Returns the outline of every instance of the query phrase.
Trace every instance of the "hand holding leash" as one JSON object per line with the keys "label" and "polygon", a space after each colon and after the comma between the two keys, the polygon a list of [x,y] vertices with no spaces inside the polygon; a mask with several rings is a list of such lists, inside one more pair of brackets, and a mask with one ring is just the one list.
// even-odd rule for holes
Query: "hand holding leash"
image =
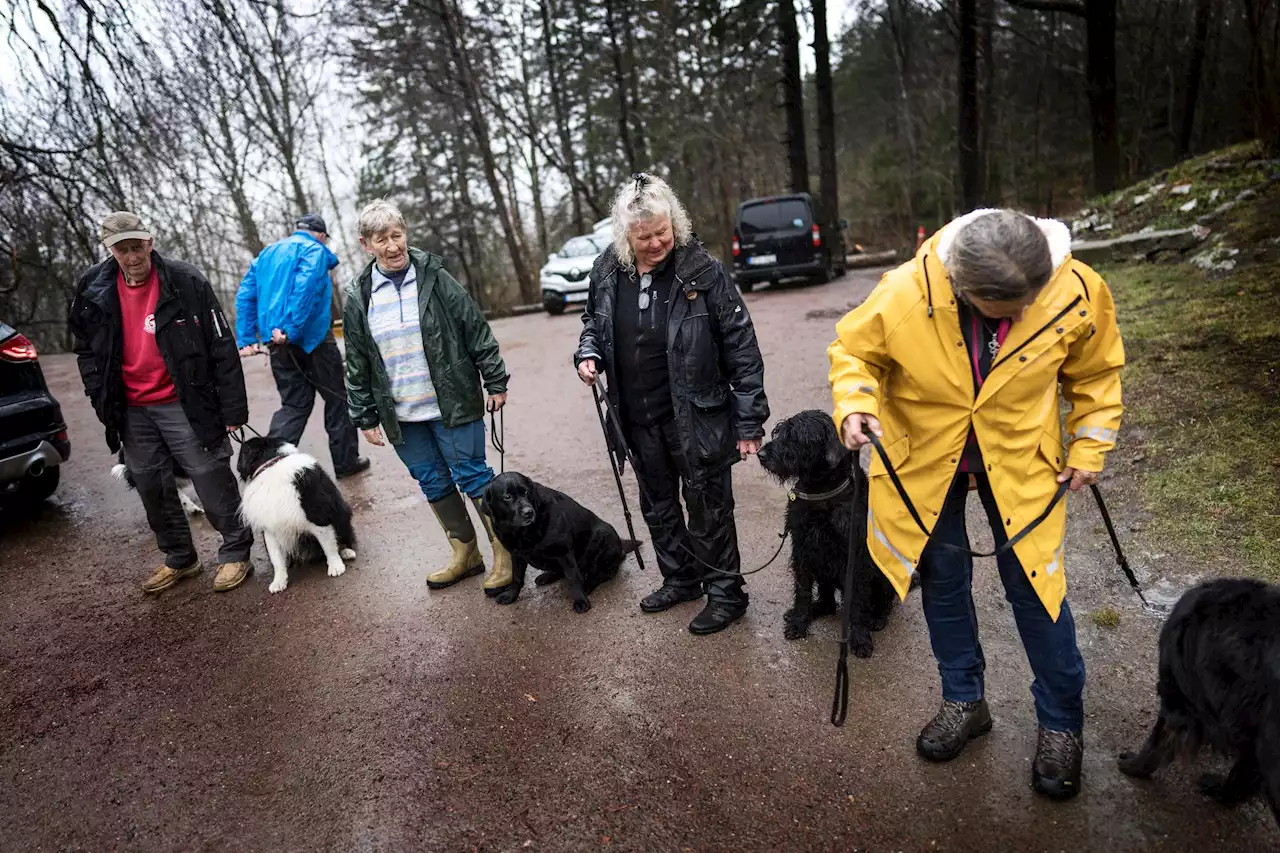
{"label": "hand holding leash", "polygon": [[868,432],[878,438],[883,435],[880,422],[874,415],[855,413],[845,418],[841,428],[843,444],[850,450],[855,451],[872,442]]}

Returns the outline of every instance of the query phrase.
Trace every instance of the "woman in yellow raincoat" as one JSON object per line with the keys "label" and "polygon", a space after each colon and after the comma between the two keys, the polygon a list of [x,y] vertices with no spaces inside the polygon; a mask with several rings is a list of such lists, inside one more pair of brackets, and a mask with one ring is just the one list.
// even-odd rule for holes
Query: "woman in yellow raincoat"
{"label": "woman in yellow raincoat", "polygon": [[[919,573],[924,611],[943,686],[943,706],[917,739],[919,754],[935,762],[956,758],[969,740],[990,730],[992,721],[983,696],[983,660],[971,590],[972,565],[963,513],[971,482],[975,485],[999,547],[1043,513],[1062,483],[1074,491],[1094,482],[1116,437],[1122,411],[1119,373],[1125,359],[1109,288],[1093,270],[1070,257],[1070,233],[1062,223],[1005,211],[979,210],[955,220],[926,242],[913,260],[888,273],[866,301],[837,324],[837,339],[829,348],[836,423],[851,449],[869,443],[868,431],[879,436],[928,533],[911,516],[878,455],[872,453],[867,543],[877,565],[905,598],[913,572]],[[1032,688],[1040,729],[1031,785],[1051,798],[1071,798],[1080,788],[1085,671],[1065,593],[1064,558],[1065,502],[1059,502],[1045,519],[996,561],[1035,679]],[[1058,387],[1070,408],[1065,421],[1071,445],[1064,446]]]}

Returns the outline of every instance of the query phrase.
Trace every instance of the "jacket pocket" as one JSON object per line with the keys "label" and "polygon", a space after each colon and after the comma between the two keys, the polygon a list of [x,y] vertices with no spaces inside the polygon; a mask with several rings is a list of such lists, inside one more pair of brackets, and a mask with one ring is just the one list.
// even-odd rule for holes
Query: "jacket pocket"
{"label": "jacket pocket", "polygon": [[1038,448],[1039,459],[1033,456],[1030,468],[1041,462],[1047,462],[1059,474],[1065,467],[1066,450],[1060,438],[1050,432],[1044,431],[1041,435]]}
{"label": "jacket pocket", "polygon": [[[895,470],[899,470],[904,462],[909,458],[910,452],[909,436],[905,434],[884,445],[885,451]],[[887,470],[878,452],[872,449],[868,476],[878,476],[887,474]]]}
{"label": "jacket pocket", "polygon": [[695,461],[701,465],[714,465],[731,457],[733,446],[732,414],[728,396],[728,389],[723,385],[714,385],[689,393],[692,406],[692,428],[693,450]]}

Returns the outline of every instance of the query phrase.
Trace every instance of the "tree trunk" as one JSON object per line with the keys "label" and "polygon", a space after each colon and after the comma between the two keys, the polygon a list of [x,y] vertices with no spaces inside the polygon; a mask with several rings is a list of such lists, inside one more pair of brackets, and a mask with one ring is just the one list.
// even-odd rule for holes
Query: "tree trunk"
{"label": "tree trunk", "polygon": [[454,0],[444,0],[442,7],[448,47],[458,74],[466,105],[469,121],[481,158],[486,179],[500,222],[522,299],[530,303],[536,301],[538,294],[537,283],[530,274],[513,225],[499,177],[499,169],[491,146],[486,119],[482,110],[482,101],[463,42],[463,20]]}
{"label": "tree trunk", "polygon": [[643,116],[635,115],[641,103],[637,65],[634,46],[634,35],[637,25],[633,15],[630,0],[624,0],[624,20],[626,24],[623,29],[624,47],[624,58],[627,70],[630,103],[634,124],[632,131],[636,154],[642,168],[647,168],[650,163]]}
{"label": "tree trunk", "polygon": [[996,131],[996,80],[994,39],[995,19],[995,0],[979,0],[979,9],[981,33],[980,38],[980,52],[982,63],[979,99],[979,150],[984,176],[983,201],[989,204],[999,204],[1003,195],[1001,184],[1000,164],[992,154],[994,146],[993,141]]}
{"label": "tree trunk", "polygon": [[833,229],[837,227],[839,216],[838,187],[833,90],[830,62],[830,48],[827,29],[827,0],[813,0],[814,29],[814,48],[816,60],[815,87],[817,103],[817,117],[819,173],[819,190],[821,214],[825,226]]}
{"label": "tree trunk", "polygon": [[1087,47],[1087,63],[1086,74],[1092,124],[1093,145],[1094,189],[1097,193],[1109,193],[1118,186],[1121,176],[1121,157],[1117,113],[1116,56],[1117,0],[1085,0]]}
{"label": "tree trunk", "polygon": [[571,214],[575,233],[583,233],[586,229],[579,186],[581,182],[576,172],[568,115],[563,95],[549,0],[539,0],[542,23],[542,36],[544,57],[547,65],[550,92],[560,145],[560,157],[564,172],[570,183]]}
{"label": "tree trunk", "polygon": [[977,0],[959,0],[958,5],[958,121],[958,143],[961,213],[981,207],[983,186],[978,97],[977,51],[978,43]]}
{"label": "tree trunk", "polygon": [[808,192],[809,187],[802,83],[799,51],[800,45],[793,0],[778,0],[777,7],[780,45],[782,50],[782,84],[786,129],[786,144],[790,169],[790,188],[792,192]]}
{"label": "tree trunk", "polygon": [[628,93],[627,78],[623,64],[623,52],[619,37],[619,29],[628,27],[626,20],[619,21],[617,7],[619,0],[605,0],[604,4],[609,43],[609,50],[612,62],[614,87],[618,104],[618,124],[619,138],[629,173],[638,172],[636,153],[631,136],[631,120]]}

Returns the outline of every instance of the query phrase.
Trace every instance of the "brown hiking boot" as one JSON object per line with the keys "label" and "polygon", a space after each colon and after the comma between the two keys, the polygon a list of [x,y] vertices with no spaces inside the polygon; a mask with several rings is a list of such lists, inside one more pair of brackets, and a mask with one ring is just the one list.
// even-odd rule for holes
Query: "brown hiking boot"
{"label": "brown hiking boot", "polygon": [[970,740],[989,732],[992,727],[992,720],[985,700],[966,702],[944,700],[937,714],[922,730],[917,740],[917,752],[928,760],[938,762],[948,761],[958,756]]}
{"label": "brown hiking boot", "polygon": [[163,591],[173,586],[181,580],[198,574],[203,570],[199,560],[184,569],[175,569],[166,565],[161,567],[149,578],[143,583],[142,587],[144,594],[155,594]]}
{"label": "brown hiking boot", "polygon": [[1078,732],[1055,731],[1040,727],[1038,731],[1038,744],[1032,767],[1032,786],[1035,791],[1054,800],[1070,799],[1079,793],[1081,785],[1081,769],[1084,747],[1082,733]]}
{"label": "brown hiking boot", "polygon": [[220,565],[214,583],[214,590],[220,592],[229,591],[241,585],[252,571],[252,565],[249,561],[224,563]]}

